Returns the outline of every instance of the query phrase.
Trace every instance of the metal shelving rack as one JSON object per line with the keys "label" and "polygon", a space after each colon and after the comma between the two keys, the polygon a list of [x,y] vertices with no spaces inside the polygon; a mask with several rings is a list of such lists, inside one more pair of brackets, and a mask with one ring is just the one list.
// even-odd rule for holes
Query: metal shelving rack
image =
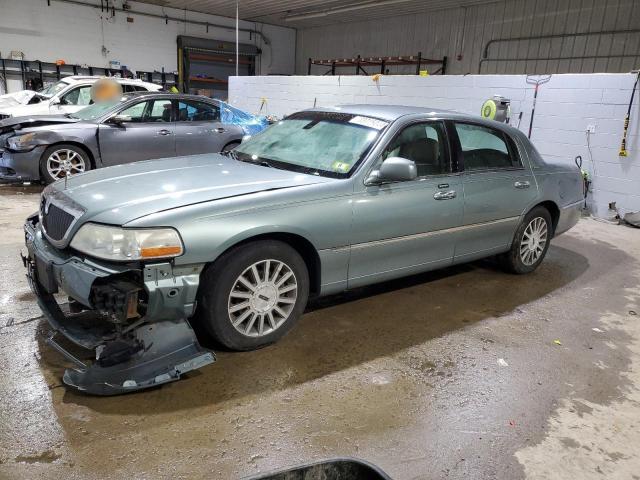
{"label": "metal shelving rack", "polygon": [[[207,95],[211,95],[217,98],[226,98],[228,94],[228,77],[235,75],[236,53],[236,44],[232,42],[179,35],[177,39],[178,53],[178,83],[181,91],[187,93],[193,93],[203,90],[208,90]],[[238,75],[255,75],[256,63],[261,51],[256,45],[239,43],[238,48]]]}
{"label": "metal shelving rack", "polygon": [[[22,80],[23,88],[26,88],[26,84],[29,78],[38,78],[43,85],[47,82],[52,81],[57,81],[64,77],[73,75],[104,76],[117,76],[124,77],[125,73],[124,69],[115,69],[99,67],[74,65],[67,64],[63,65],[58,65],[51,62],[44,62],[37,60],[20,60],[16,59],[0,58],[0,72],[4,80],[10,77],[16,77]],[[165,90],[176,84],[178,78],[175,74],[162,71],[156,71],[152,72],[144,71],[137,71],[135,77],[145,81],[162,85]]]}
{"label": "metal shelving rack", "polygon": [[446,75],[447,57],[445,56],[441,59],[433,59],[423,58],[420,51],[417,55],[403,56],[371,57],[362,57],[359,55],[354,58],[347,58],[323,60],[308,58],[308,74],[311,75],[311,70],[313,65],[323,66],[330,68],[322,75],[336,75],[336,68],[343,67],[350,67],[355,68],[355,75],[371,75],[364,67],[375,67],[379,71],[373,72],[385,74],[388,67],[397,66],[416,65],[416,70],[415,74],[419,75],[423,66],[432,65],[441,65],[436,70],[429,73],[433,75],[437,74]]}

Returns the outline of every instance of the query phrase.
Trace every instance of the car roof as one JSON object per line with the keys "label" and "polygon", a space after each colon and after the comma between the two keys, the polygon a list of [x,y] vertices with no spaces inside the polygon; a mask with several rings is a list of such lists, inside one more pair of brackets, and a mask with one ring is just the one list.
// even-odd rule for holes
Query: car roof
{"label": "car roof", "polygon": [[308,109],[311,111],[318,111],[333,112],[338,111],[351,114],[374,117],[389,121],[393,121],[405,115],[420,114],[430,114],[434,115],[443,114],[455,114],[455,112],[439,109],[434,109],[426,107],[418,107],[398,105],[353,104],[346,104],[330,107],[323,107]]}
{"label": "car roof", "polygon": [[60,80],[66,83],[73,84],[73,83],[92,82],[99,80],[103,78],[109,78],[114,80],[120,83],[132,83],[150,85],[159,85],[148,82],[136,78],[132,79],[117,77],[93,76],[89,76],[73,75],[71,76],[62,77]]}
{"label": "car roof", "polygon": [[402,117],[410,115],[427,115],[444,119],[448,119],[460,121],[467,121],[486,126],[490,128],[502,130],[508,133],[512,136],[516,136],[526,140],[527,138],[520,130],[505,123],[499,122],[476,115],[449,110],[424,107],[419,107],[400,105],[351,104],[345,104],[328,107],[322,107],[309,109],[304,111],[334,112],[339,111],[343,113],[366,116],[377,118],[391,122],[395,121]]}
{"label": "car roof", "polygon": [[158,97],[160,96],[173,98],[178,99],[187,99],[192,100],[207,101],[217,103],[221,101],[218,99],[212,98],[201,95],[188,94],[182,93],[174,93],[166,91],[139,91],[135,92],[127,92],[121,96],[133,99],[134,98]]}

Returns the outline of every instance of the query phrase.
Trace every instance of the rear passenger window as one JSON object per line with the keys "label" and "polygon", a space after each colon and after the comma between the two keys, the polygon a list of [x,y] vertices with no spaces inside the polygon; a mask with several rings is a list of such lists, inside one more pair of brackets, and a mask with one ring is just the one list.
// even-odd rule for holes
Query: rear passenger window
{"label": "rear passenger window", "polygon": [[179,111],[178,120],[182,122],[199,121],[218,121],[220,118],[220,111],[219,106],[203,102],[191,101],[180,101],[178,105]]}
{"label": "rear passenger window", "polygon": [[147,91],[147,89],[143,87],[138,85],[128,84],[121,84],[124,93],[128,93],[142,91]]}
{"label": "rear passenger window", "polygon": [[464,169],[468,171],[487,170],[511,168],[520,168],[522,165],[514,148],[510,147],[505,134],[497,130],[478,125],[459,123],[454,124],[462,147]]}

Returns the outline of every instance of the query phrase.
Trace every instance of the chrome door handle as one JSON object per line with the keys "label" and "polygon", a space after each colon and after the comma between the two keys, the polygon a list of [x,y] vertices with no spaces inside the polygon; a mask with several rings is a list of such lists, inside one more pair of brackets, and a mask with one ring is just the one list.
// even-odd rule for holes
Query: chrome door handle
{"label": "chrome door handle", "polygon": [[528,181],[517,181],[514,183],[514,187],[519,189],[523,189],[531,187],[530,186],[530,182]]}
{"label": "chrome door handle", "polygon": [[165,129],[161,129],[163,130],[158,131],[158,134],[162,136],[170,135],[171,133],[171,131]]}
{"label": "chrome door handle", "polygon": [[444,192],[440,191],[434,193],[433,198],[437,200],[445,200],[452,199],[456,197],[456,191],[452,190]]}
{"label": "chrome door handle", "polygon": [[225,131],[225,129],[221,127],[217,127],[219,128],[215,128],[215,132],[220,133],[224,133]]}

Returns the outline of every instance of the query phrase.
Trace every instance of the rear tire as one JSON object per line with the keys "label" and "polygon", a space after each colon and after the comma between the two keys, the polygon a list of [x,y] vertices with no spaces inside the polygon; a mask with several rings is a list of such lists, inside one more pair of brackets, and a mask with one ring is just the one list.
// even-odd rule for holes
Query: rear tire
{"label": "rear tire", "polygon": [[75,145],[69,144],[58,144],[50,147],[45,150],[40,159],[40,169],[41,179],[45,184],[49,184],[64,178],[68,174],[71,176],[91,170],[91,163],[88,154],[81,148]]}
{"label": "rear tire", "polygon": [[532,272],[538,267],[543,260],[548,250],[552,234],[552,225],[551,216],[547,209],[543,207],[536,207],[527,213],[516,231],[512,244],[511,249],[500,257],[502,265],[507,271],[517,274],[523,274]]}
{"label": "rear tire", "polygon": [[305,262],[298,252],[284,242],[272,240],[264,240],[244,244],[230,250],[202,273],[199,293],[197,318],[219,344],[231,350],[247,351],[257,349],[277,341],[289,331],[304,311],[309,293],[309,277]]}
{"label": "rear tire", "polygon": [[241,144],[239,143],[241,142],[231,142],[229,143],[223,147],[222,151],[224,152],[232,150]]}

